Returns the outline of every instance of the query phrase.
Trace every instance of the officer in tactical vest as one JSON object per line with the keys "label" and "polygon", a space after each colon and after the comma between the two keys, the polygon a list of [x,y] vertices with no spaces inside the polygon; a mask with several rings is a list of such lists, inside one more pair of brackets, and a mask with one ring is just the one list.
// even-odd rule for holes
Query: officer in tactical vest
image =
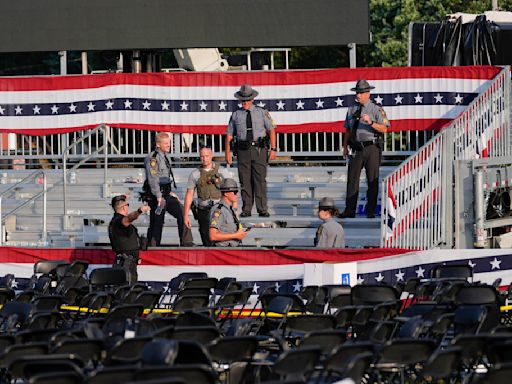
{"label": "officer in tactical vest", "polygon": [[128,213],[129,204],[125,195],[120,195],[112,198],[111,205],[114,210],[114,214],[108,228],[109,237],[112,248],[116,254],[116,260],[113,266],[119,266],[126,270],[128,282],[132,284],[136,283],[138,278],[137,271],[137,266],[139,258],[140,240],[138,234],[137,228],[132,224],[141,214],[149,211],[150,207],[146,205],[141,206],[135,211]]}
{"label": "officer in tactical vest", "polygon": [[235,247],[240,245],[247,234],[235,213],[233,205],[237,200],[238,187],[236,181],[230,178],[226,178],[222,182],[220,186],[222,197],[220,202],[212,207],[210,213],[209,235],[213,246]]}
{"label": "officer in tactical vest", "polygon": [[240,90],[234,94],[241,102],[242,108],[232,113],[227,129],[225,157],[228,164],[232,164],[232,155],[230,147],[231,142],[234,138],[234,151],[238,158],[238,173],[241,185],[242,197],[243,204],[241,217],[250,217],[254,201],[260,217],[269,217],[267,202],[267,187],[266,180],[268,161],[275,159],[277,154],[275,125],[268,111],[260,107],[253,105],[253,100],[259,93],[247,84],[241,86]]}
{"label": "officer in tactical vest", "polygon": [[170,138],[168,134],[164,132],[156,134],[156,150],[145,158],[146,183],[144,188],[146,193],[148,203],[151,208],[150,217],[150,224],[147,237],[149,245],[158,247],[161,243],[161,239],[164,222],[165,213],[166,211],[176,218],[180,237],[180,245],[185,246],[193,246],[193,239],[190,229],[184,225],[183,214],[183,207],[180,202],[178,196],[172,191],[172,187],[176,187],[168,154],[170,150]]}
{"label": "officer in tactical vest", "polygon": [[[190,175],[187,184],[187,189],[184,201],[184,222],[187,227],[191,229],[191,223],[189,215],[191,208],[198,223],[203,246],[211,246],[209,235],[209,213],[214,204],[219,203],[221,196],[220,185],[223,179],[231,176],[231,172],[212,161],[213,156],[211,147],[204,146],[199,150],[201,166],[193,171]],[[194,191],[197,191],[197,201],[193,201],[194,195]],[[235,201],[233,207],[236,211],[237,205]]]}
{"label": "officer in tactical vest", "polygon": [[343,227],[332,218],[338,215],[338,210],[335,206],[334,199],[327,197],[325,197],[320,200],[318,210],[318,216],[324,223],[319,226],[317,230],[314,243],[316,247],[329,248],[345,248],[345,239]]}
{"label": "officer in tactical vest", "polygon": [[354,218],[356,214],[361,169],[364,167],[368,186],[367,195],[366,216],[374,219],[379,187],[379,170],[384,142],[383,138],[390,125],[389,121],[383,108],[375,104],[370,98],[370,90],[374,88],[365,79],[357,80],[356,86],[350,89],[356,92],[356,105],[349,107],[344,125],[347,131],[344,141],[343,152],[344,156],[348,156],[348,147],[352,148],[353,154],[349,162],[345,210],[338,217],[343,218]]}

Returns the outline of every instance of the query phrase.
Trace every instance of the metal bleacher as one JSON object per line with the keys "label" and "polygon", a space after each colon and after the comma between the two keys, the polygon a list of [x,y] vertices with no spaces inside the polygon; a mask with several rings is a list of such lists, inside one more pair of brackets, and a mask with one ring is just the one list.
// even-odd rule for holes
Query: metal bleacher
{"label": "metal bleacher", "polygon": [[[82,168],[75,171],[67,185],[67,215],[64,215],[62,170],[45,170],[48,188],[47,199],[47,234],[43,236],[43,202],[41,197],[30,202],[5,220],[4,245],[65,247],[109,246],[107,227],[113,212],[109,205],[111,196],[128,193],[130,204],[133,209],[142,203],[137,198],[143,182],[140,168],[109,168],[106,195],[104,188],[104,169]],[[336,166],[312,167],[275,167],[269,167],[268,188],[270,218],[261,218],[256,214],[242,220],[245,225],[254,227],[244,241],[244,246],[271,247],[312,247],[317,226],[321,223],[317,216],[317,201],[324,196],[334,197],[339,208],[344,208],[346,185],[346,167]],[[363,214],[363,206],[359,205],[361,216],[342,221],[345,230],[347,246],[352,247],[378,246],[380,241],[380,218],[368,219]],[[34,182],[19,183],[12,193],[2,196],[1,209],[4,216],[22,203],[41,191],[40,177],[35,177]],[[167,214],[162,240],[163,246],[179,246],[176,219]],[[11,171],[0,172],[0,194],[17,183],[32,171]],[[176,168],[174,172],[177,180],[179,197],[183,198],[186,181],[192,168]],[[136,223],[140,233],[145,235],[149,222],[149,215],[142,215]],[[360,193],[364,205],[366,184],[363,171]],[[196,225],[192,231],[196,244],[200,244],[200,238]],[[382,167],[382,176],[392,171],[393,167]],[[236,169],[232,169],[233,175],[237,179]]]}

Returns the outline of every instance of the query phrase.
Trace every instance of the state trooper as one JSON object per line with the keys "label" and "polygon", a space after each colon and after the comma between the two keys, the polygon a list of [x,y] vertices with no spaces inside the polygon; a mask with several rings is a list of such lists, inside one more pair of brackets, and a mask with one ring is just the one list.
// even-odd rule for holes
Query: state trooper
{"label": "state trooper", "polygon": [[356,104],[348,109],[344,125],[347,131],[343,145],[343,156],[349,155],[348,146],[355,152],[349,161],[347,189],[345,209],[338,217],[343,218],[354,218],[356,214],[361,170],[364,166],[368,186],[367,193],[366,216],[374,219],[379,187],[379,170],[384,141],[384,135],[390,126],[389,121],[383,108],[370,101],[370,90],[375,88],[361,78],[351,90],[356,92]]}
{"label": "state trooper", "polygon": [[222,196],[220,202],[212,207],[210,213],[209,235],[213,246],[235,247],[240,246],[247,233],[244,229],[237,216],[233,207],[233,203],[237,200],[238,187],[236,181],[230,178],[225,178],[220,185],[220,189]]}
{"label": "state trooper", "polygon": [[167,133],[161,132],[156,135],[156,150],[145,158],[145,163],[146,181],[143,188],[146,199],[151,209],[150,214],[150,224],[147,235],[148,244],[152,246],[159,246],[161,242],[162,233],[166,211],[177,219],[178,229],[180,237],[180,245],[185,246],[193,246],[193,239],[190,229],[184,225],[183,212],[183,207],[180,202],[178,196],[172,190],[172,186],[176,189],[176,185],[172,171],[170,160],[168,156],[170,149],[170,138]]}
{"label": "state trooper", "polygon": [[339,223],[335,221],[333,217],[339,213],[332,198],[328,197],[325,197],[320,200],[318,208],[318,216],[323,222],[318,228],[316,234],[314,243],[316,247],[329,248],[345,248],[345,239],[343,227]]}
{"label": "state trooper", "polygon": [[[199,231],[204,246],[211,246],[209,235],[209,221],[210,211],[213,206],[220,201],[221,196],[220,185],[223,179],[231,177],[231,172],[219,164],[212,161],[213,157],[212,150],[209,146],[204,146],[199,150],[201,166],[190,173],[187,184],[187,189],[184,201],[184,222],[187,227],[191,229],[191,223],[189,213],[191,209],[199,225]],[[238,201],[234,201],[232,207],[236,210]],[[194,191],[197,191],[197,201],[194,202]]]}
{"label": "state trooper", "polygon": [[253,105],[253,100],[259,93],[246,83],[233,95],[241,101],[242,108],[232,113],[228,126],[225,143],[225,159],[228,164],[232,164],[232,155],[230,144],[234,138],[233,151],[238,158],[238,172],[241,185],[242,200],[243,204],[241,217],[250,217],[254,202],[260,217],[269,217],[267,201],[267,185],[266,180],[268,161],[276,158],[277,154],[275,125],[268,111],[260,107]]}

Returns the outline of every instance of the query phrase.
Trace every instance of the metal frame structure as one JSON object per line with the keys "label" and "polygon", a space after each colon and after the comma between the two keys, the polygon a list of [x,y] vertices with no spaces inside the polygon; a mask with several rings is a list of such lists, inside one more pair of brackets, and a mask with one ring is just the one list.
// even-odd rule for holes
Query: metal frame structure
{"label": "metal frame structure", "polygon": [[[11,133],[0,135],[0,160],[4,160],[5,166],[10,166],[9,162],[16,158],[21,158],[35,166],[40,161],[48,161],[51,167],[62,167],[62,155],[70,145],[67,157],[70,161],[79,161],[86,157],[92,156],[96,161],[105,161],[105,156],[95,154],[96,150],[103,145],[102,133],[92,129],[82,131],[42,136],[34,136]],[[277,133],[277,144],[280,149],[279,156],[288,157],[298,161],[316,159],[328,161],[338,161],[341,154],[344,132],[313,132],[309,133]],[[108,127],[111,142],[108,152],[108,160],[124,161],[128,163],[142,163],[146,155],[153,150],[155,131]],[[398,162],[413,154],[436,133],[432,131],[401,131],[387,133],[383,156],[385,162]],[[188,160],[198,158],[198,151],[201,143],[209,142],[212,147],[215,156],[224,156],[224,135],[216,135],[180,133],[172,133],[172,155],[175,159],[178,167],[181,160]],[[72,146],[73,142],[79,144]]]}
{"label": "metal frame structure", "polygon": [[[450,248],[454,247],[454,209],[455,205],[453,190],[456,160],[469,160],[481,157],[497,157],[511,155],[510,106],[510,67],[503,68],[490,85],[445,129],[438,135],[434,137],[382,181],[382,202],[388,206],[381,218],[381,245],[385,247],[419,249],[431,249],[437,247]],[[396,202],[396,207],[391,208],[392,195]]]}
{"label": "metal frame structure", "polygon": [[[41,242],[46,245],[47,239],[47,194],[48,190],[47,185],[47,177],[45,171],[39,170],[30,174],[24,178],[1,193],[0,194],[0,245],[4,245],[6,240],[5,225],[4,223],[7,218],[13,215],[19,210],[42,196],[43,198],[43,224]],[[2,204],[4,196],[16,191],[22,183],[31,182],[40,174],[42,177],[42,190],[27,200],[23,202],[7,213],[3,215]]]}

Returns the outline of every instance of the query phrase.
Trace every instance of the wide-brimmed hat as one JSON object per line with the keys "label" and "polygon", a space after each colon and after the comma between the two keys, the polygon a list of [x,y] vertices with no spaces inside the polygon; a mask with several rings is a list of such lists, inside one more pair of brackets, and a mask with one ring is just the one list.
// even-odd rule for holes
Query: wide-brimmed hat
{"label": "wide-brimmed hat", "polygon": [[335,203],[333,198],[327,197],[325,197],[320,200],[318,208],[321,209],[336,209]]}
{"label": "wide-brimmed hat", "polygon": [[350,89],[352,90],[350,91],[354,91],[357,93],[361,93],[370,91],[370,90],[375,88],[375,87],[370,85],[367,80],[363,79],[359,79],[361,80],[358,80],[355,87]]}
{"label": "wide-brimmed hat", "polygon": [[219,188],[221,192],[238,192],[238,187],[237,183],[234,179],[230,178],[225,178],[221,183]]}
{"label": "wide-brimmed hat", "polygon": [[239,91],[238,91],[234,94],[235,98],[236,98],[242,101],[248,101],[254,99],[259,93],[255,90],[249,84],[245,84],[241,86]]}

